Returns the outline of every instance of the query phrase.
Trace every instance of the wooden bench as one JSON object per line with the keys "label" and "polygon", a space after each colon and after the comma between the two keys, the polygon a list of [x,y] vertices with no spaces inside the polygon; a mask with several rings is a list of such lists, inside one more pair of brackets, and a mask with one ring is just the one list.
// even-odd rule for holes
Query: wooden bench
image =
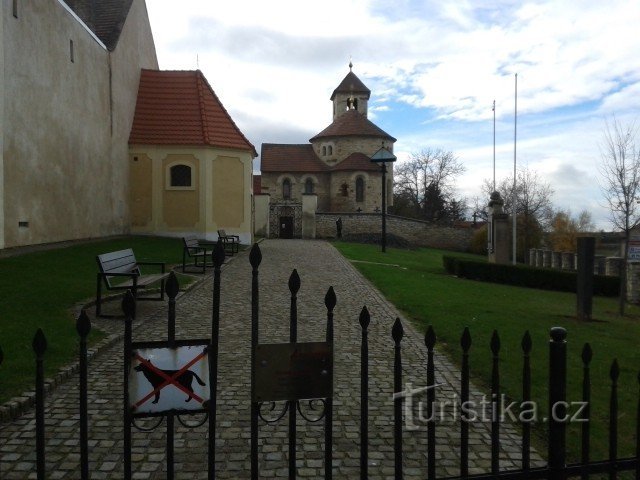
{"label": "wooden bench", "polygon": [[[212,266],[212,263],[207,264],[206,257],[211,257],[215,243],[210,243],[200,242],[194,234],[189,236],[183,237],[183,252],[182,271],[185,272],[187,266],[201,268],[203,274],[205,271],[207,266]],[[194,263],[187,265],[186,263],[187,257],[194,258]],[[199,262],[200,259],[201,265]]]}
{"label": "wooden bench", "polygon": [[[112,318],[117,316],[102,314],[101,310],[103,285],[108,290],[130,290],[137,300],[164,300],[165,279],[170,274],[165,272],[165,262],[138,262],[135,258],[132,248],[98,255],[96,258],[99,269],[97,276],[96,316],[101,317]],[[158,297],[138,297],[138,291],[149,287],[160,282],[160,293]],[[161,272],[154,274],[142,274],[141,265],[160,266]]]}
{"label": "wooden bench", "polygon": [[226,252],[232,256],[239,251],[239,243],[240,243],[238,235],[227,235],[223,229],[217,230],[219,239],[223,242],[223,246]]}

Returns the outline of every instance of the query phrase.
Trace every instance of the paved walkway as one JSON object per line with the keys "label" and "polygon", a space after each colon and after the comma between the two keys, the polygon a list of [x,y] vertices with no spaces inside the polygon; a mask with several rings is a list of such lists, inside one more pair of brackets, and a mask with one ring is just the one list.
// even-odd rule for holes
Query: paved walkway
{"label": "paved walkway", "polygon": [[[329,286],[334,286],[338,301],[335,314],[334,478],[359,478],[360,327],[358,317],[363,304],[371,311],[370,342],[370,479],[393,478],[393,405],[392,398],[393,346],[391,326],[399,312],[329,244],[321,241],[269,240],[260,244],[263,256],[260,272],[260,342],[288,341],[289,295],[287,280],[293,268],[297,268],[302,284],[299,294],[299,341],[324,340],[326,315],[324,296]],[[249,478],[250,314],[251,269],[246,251],[223,267],[219,369],[217,448],[217,478]],[[118,343],[100,354],[90,365],[90,452],[92,479],[122,479],[122,344]],[[77,382],[73,379],[60,386],[47,400],[47,470],[51,479],[78,479],[79,443],[78,439]],[[31,412],[15,421],[0,425],[0,479],[35,479],[35,415]],[[180,297],[177,304],[177,338],[201,338],[210,335],[213,279],[209,276],[195,288]],[[176,478],[194,480],[206,478],[206,428],[187,429],[176,423]],[[134,479],[161,479],[166,477],[164,431],[162,427],[150,433],[134,432],[133,443]],[[274,425],[261,425],[261,478],[287,477],[287,421]],[[298,417],[299,474],[300,478],[323,478],[323,424],[308,424]],[[404,377],[415,387],[426,385],[426,352],[422,336],[403,319],[406,334],[403,343]],[[439,475],[457,475],[459,459],[459,428],[451,422],[443,422],[436,431]],[[404,432],[405,478],[426,478],[426,429]],[[134,332],[134,341],[166,339],[166,307],[145,303],[139,316],[142,323]],[[490,463],[489,424],[475,423],[470,427],[471,473],[487,471]],[[451,399],[458,390],[457,381],[459,374],[446,358],[437,354],[437,397]],[[520,456],[518,436],[510,426],[502,425],[501,468],[517,468]],[[110,332],[122,331],[122,320],[98,320],[93,324]]]}

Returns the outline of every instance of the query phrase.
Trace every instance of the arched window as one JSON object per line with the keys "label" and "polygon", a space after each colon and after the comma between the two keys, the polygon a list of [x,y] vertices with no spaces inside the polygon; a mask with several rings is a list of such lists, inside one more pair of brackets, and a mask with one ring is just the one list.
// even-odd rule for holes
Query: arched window
{"label": "arched window", "polygon": [[175,165],[170,168],[170,187],[188,187],[192,186],[192,170],[190,166],[182,164],[178,164],[180,165]]}
{"label": "arched window", "polygon": [[328,147],[328,155],[332,155],[333,154],[332,147],[330,144]]}
{"label": "arched window", "polygon": [[283,197],[286,201],[287,200],[291,198],[291,182],[288,178],[283,181],[282,188]]}
{"label": "arched window", "polygon": [[363,202],[364,200],[364,180],[361,176],[356,179],[356,202]]}
{"label": "arched window", "polygon": [[307,178],[305,182],[304,189],[304,193],[307,194],[313,194],[314,187],[313,182],[311,178]]}
{"label": "arched window", "polygon": [[327,148],[326,146],[322,146],[322,156],[326,156],[327,154]]}

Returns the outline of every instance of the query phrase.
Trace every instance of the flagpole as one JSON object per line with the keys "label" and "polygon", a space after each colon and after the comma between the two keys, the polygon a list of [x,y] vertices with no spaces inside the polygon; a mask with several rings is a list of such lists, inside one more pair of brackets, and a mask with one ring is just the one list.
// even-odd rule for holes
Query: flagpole
{"label": "flagpole", "polygon": [[496,137],[495,126],[495,120],[496,116],[495,111],[495,99],[493,102],[493,109],[492,107],[493,115],[493,191],[496,191],[496,181],[495,160],[495,141]]}
{"label": "flagpole", "polygon": [[518,75],[516,72],[515,77],[515,99],[514,122],[514,161],[513,184],[512,206],[513,232],[512,234],[513,238],[513,257],[512,262],[515,266],[517,260],[516,251],[516,226],[517,220],[516,197],[516,150],[517,128],[517,81]]}

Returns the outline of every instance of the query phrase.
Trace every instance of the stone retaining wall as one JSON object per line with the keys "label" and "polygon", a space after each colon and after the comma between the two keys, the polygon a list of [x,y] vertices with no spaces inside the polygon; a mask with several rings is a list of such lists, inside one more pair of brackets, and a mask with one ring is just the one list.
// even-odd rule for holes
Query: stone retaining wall
{"label": "stone retaining wall", "polygon": [[[404,238],[412,244],[419,246],[447,249],[461,251],[468,251],[474,231],[474,228],[437,226],[428,222],[391,215],[386,215],[387,233]],[[338,218],[342,218],[342,235],[373,233],[379,234],[381,230],[381,214],[373,213],[316,213],[316,238],[336,238],[336,222]]]}

